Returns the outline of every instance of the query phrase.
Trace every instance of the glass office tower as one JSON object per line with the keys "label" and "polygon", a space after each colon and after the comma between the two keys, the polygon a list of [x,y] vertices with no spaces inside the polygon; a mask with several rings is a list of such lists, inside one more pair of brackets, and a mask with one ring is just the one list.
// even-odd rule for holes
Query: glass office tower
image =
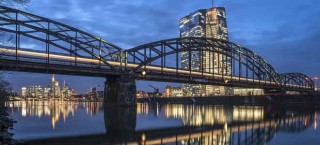
{"label": "glass office tower", "polygon": [[[219,39],[228,40],[228,33],[225,8],[223,7],[216,7],[212,8],[206,9],[201,9],[189,14],[180,19],[180,27],[179,25],[180,33],[180,37],[201,37],[214,38]],[[191,54],[191,70],[198,71],[202,70],[202,66],[206,72],[213,72],[217,74],[231,74],[231,64],[228,58],[224,58],[221,54],[209,52],[205,52],[202,54],[201,52],[193,51]],[[221,86],[204,85],[194,84],[183,84],[183,89],[188,93],[187,95],[197,96],[212,95],[222,95],[231,94],[232,90],[229,88]],[[185,69],[189,69],[189,55],[188,51],[181,54],[181,66]],[[201,55],[205,58],[201,59]]]}

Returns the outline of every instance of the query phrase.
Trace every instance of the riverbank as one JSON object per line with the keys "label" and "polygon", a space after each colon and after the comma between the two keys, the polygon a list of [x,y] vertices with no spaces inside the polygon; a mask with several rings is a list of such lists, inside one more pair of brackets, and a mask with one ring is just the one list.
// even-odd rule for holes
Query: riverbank
{"label": "riverbank", "polygon": [[139,98],[136,100],[140,103],[146,103],[175,104],[203,104],[222,105],[247,105],[252,104],[256,105],[275,104],[307,104],[314,103],[317,101],[317,97],[314,95],[266,95],[264,96],[222,96],[200,97],[190,97],[168,98]]}
{"label": "riverbank", "polygon": [[12,138],[13,134],[8,132],[9,129],[12,128],[14,123],[16,123],[17,122],[9,118],[9,115],[6,111],[6,110],[5,106],[1,104],[0,107],[0,144],[3,145],[11,145],[15,144],[15,140]]}

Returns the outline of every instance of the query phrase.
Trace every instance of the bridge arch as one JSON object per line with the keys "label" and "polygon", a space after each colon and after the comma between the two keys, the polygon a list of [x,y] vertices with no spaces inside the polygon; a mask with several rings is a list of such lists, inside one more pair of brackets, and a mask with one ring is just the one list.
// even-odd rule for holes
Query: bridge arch
{"label": "bridge arch", "polygon": [[301,90],[314,91],[314,83],[312,79],[308,76],[304,74],[300,73],[283,73],[285,74],[281,74],[281,81],[282,85],[287,89],[285,90],[296,90],[296,86],[301,86],[299,87]]}
{"label": "bridge arch", "polygon": [[2,6],[0,6],[0,30],[14,35],[15,42],[13,42],[14,48],[17,50],[21,49],[21,42],[23,38],[32,39],[27,41],[36,41],[43,44],[44,43],[43,49],[49,54],[52,48],[59,49],[59,52],[67,53],[69,56],[80,57],[85,57],[97,59],[109,67],[114,67],[107,62],[109,60],[118,60],[120,56],[121,48],[107,41],[83,31],[67,25],[39,16],[26,12]]}
{"label": "bridge arch", "polygon": [[[136,71],[140,71],[144,69],[147,65],[155,65],[161,67],[161,68],[166,67],[166,58],[170,55],[175,56],[175,65],[171,66],[171,68],[176,69],[184,69],[187,71],[195,71],[190,67],[182,66],[179,61],[181,61],[181,56],[185,53],[189,58],[189,62],[186,63],[189,64],[194,63],[190,60],[199,57],[198,60],[202,63],[199,68],[194,70],[203,73],[208,73],[213,75],[232,76],[244,77],[248,79],[259,80],[261,81],[272,82],[276,84],[280,87],[281,78],[275,69],[260,56],[248,49],[237,44],[230,42],[222,40],[210,38],[189,37],[187,38],[177,38],[158,41],[138,46],[124,51],[126,55],[128,63],[134,63],[138,65],[133,69]],[[206,57],[220,57],[217,62],[205,62],[207,66],[204,67],[203,63]],[[221,71],[217,71],[213,69],[220,69],[224,69]],[[194,55],[196,51],[201,55]],[[218,67],[215,67],[214,63],[218,63]],[[230,70],[225,67],[229,66]],[[209,69],[207,68],[209,63]],[[205,56],[202,54],[206,53]]]}

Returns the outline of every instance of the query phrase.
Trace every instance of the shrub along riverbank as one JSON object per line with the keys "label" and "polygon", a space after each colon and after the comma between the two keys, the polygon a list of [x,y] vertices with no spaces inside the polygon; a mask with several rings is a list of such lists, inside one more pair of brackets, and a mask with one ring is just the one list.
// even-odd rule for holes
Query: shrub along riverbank
{"label": "shrub along riverbank", "polygon": [[6,144],[10,145],[15,144],[14,140],[12,138],[13,134],[8,132],[8,129],[13,127],[13,123],[15,123],[15,121],[14,121],[8,117],[8,112],[7,114],[6,109],[4,105],[2,104],[5,104],[1,102],[0,109],[0,144],[3,145],[1,144]]}
{"label": "shrub along riverbank", "polygon": [[5,102],[7,101],[10,90],[11,90],[9,86],[10,86],[8,82],[3,78],[1,74],[0,75],[0,145],[11,145],[15,144],[15,142],[12,138],[13,134],[8,132],[8,128],[9,129],[13,127],[13,123],[15,123],[16,122],[11,119],[10,119],[6,109]]}

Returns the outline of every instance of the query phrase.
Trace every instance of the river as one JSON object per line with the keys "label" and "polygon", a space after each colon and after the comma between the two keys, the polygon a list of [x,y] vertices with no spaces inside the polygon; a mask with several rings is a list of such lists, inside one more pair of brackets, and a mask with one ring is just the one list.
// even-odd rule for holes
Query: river
{"label": "river", "polygon": [[138,103],[137,107],[128,107],[130,108],[104,106],[102,102],[87,102],[49,100],[45,101],[14,101],[6,103],[10,117],[17,121],[13,129],[9,131],[15,134],[13,138],[25,144],[39,145],[48,144],[67,145],[76,144],[83,145],[118,144],[177,144],[181,145],[188,144],[194,144],[235,145],[255,145],[253,144],[283,145],[320,144],[319,131],[317,127],[318,118],[318,114],[314,106],[276,106],[268,105],[264,106],[244,105],[193,105],[171,104],[156,104]]}

